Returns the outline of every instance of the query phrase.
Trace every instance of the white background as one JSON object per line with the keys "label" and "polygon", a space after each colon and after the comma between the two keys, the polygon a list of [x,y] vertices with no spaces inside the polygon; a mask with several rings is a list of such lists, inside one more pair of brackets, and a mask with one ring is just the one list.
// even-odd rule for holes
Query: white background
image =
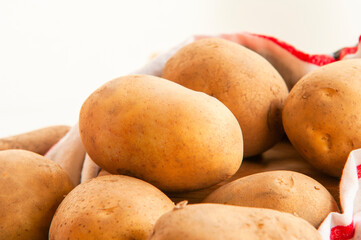
{"label": "white background", "polygon": [[116,77],[129,73],[143,65],[153,53],[164,51],[194,34],[232,33],[246,31],[274,36],[293,45],[297,48],[309,53],[331,53],[343,47],[355,45],[361,32],[361,1],[335,0],[255,0],[251,1],[237,0],[188,0],[176,1],[156,0],[130,1],[112,0],[104,1],[70,0],[60,1],[38,0],[25,1],[15,0],[0,0],[0,138],[47,126],[59,124],[72,125],[76,122],[81,105],[87,96],[103,83]]}

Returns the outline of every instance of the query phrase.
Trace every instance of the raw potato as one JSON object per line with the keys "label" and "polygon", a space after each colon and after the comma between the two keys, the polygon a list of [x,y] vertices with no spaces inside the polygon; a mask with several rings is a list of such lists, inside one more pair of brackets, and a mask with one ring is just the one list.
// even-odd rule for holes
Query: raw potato
{"label": "raw potato", "polygon": [[361,134],[359,134],[361,127],[361,59],[356,59],[352,60],[346,60],[326,65],[306,75],[293,87],[287,100],[283,112],[283,120],[284,128],[288,137],[295,148],[308,162],[321,171],[329,175],[340,177],[345,163],[350,151],[361,147]]}
{"label": "raw potato", "polygon": [[63,199],[65,195],[73,189],[73,185],[65,172],[61,169],[59,165],[38,154],[24,150],[2,150],[0,154],[0,239],[13,240],[47,240],[51,220],[58,206]]}
{"label": "raw potato", "polygon": [[215,240],[223,239],[232,240],[314,240],[322,240],[316,229],[305,220],[294,216],[290,214],[268,209],[251,208],[218,204],[196,204],[194,205],[189,205],[185,207],[177,208],[171,212],[164,214],[157,222],[155,226],[150,240],[202,240],[200,239]]}
{"label": "raw potato", "polygon": [[219,188],[205,198],[203,202],[210,203],[217,203],[235,205],[248,207],[267,208],[290,213],[303,218],[317,228],[330,212],[339,212],[338,207],[334,199],[328,191],[319,183],[315,180],[303,174],[291,171],[270,171],[251,175],[238,179]]}
{"label": "raw potato", "polygon": [[282,127],[281,113],[284,102],[288,94],[288,89],[283,79],[270,63],[261,56],[254,52],[238,44],[226,40],[214,38],[210,38],[196,41],[182,48],[171,58],[167,62],[163,70],[162,77],[180,84],[186,87],[197,91],[201,91],[215,97],[227,106],[233,113],[236,117],[242,129],[244,140],[244,155],[247,157],[259,154],[263,152],[271,147],[280,140],[284,133]]}
{"label": "raw potato", "polygon": [[234,115],[218,100],[203,93],[194,91],[167,80],[156,77],[144,75],[130,75],[113,80],[105,84],[88,97],[81,109],[79,120],[80,135],[85,148],[91,159],[103,169],[113,174],[121,174],[133,176],[144,180],[165,191],[188,191],[207,187],[223,181],[233,175],[242,163],[243,149],[242,131]]}
{"label": "raw potato", "polygon": [[21,134],[0,139],[0,150],[17,149],[21,149],[31,151],[43,155],[55,144],[70,130],[70,126],[59,125],[55,125],[57,126],[52,126],[39,129]]}
{"label": "raw potato", "polygon": [[168,197],[155,187],[141,180],[130,177],[117,175],[109,175],[95,178],[76,187],[64,200],[59,207],[52,222],[49,235],[49,240],[59,240],[72,239],[85,240],[108,239],[130,239],[139,240],[148,238],[157,219],[163,214],[173,209],[174,204]]}

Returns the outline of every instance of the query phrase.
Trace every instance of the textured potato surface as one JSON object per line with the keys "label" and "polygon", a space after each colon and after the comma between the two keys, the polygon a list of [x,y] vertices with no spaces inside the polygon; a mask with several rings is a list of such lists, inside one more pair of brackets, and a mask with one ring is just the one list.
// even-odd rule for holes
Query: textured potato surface
{"label": "textured potato surface", "polygon": [[181,240],[185,239],[192,240],[199,240],[203,239],[212,240],[226,239],[231,240],[288,240],[292,239],[303,240],[322,240],[316,229],[305,220],[294,216],[290,214],[269,209],[251,208],[218,204],[196,204],[173,210],[163,215],[157,222],[150,240]]}
{"label": "textured potato surface", "polygon": [[241,164],[243,155],[243,142],[241,129],[236,119],[229,109],[218,100],[203,93],[194,91],[172,82],[161,78],[144,75],[132,75],[115,79],[105,84],[89,96],[82,106],[79,119],[79,125],[82,141],[88,154],[100,167],[113,174],[121,174],[133,176],[144,180],[163,190],[170,191],[186,191],[208,187],[228,178],[236,172]]}
{"label": "textured potato surface", "polygon": [[196,41],[182,48],[168,60],[163,70],[162,77],[170,80],[197,91],[201,91],[218,99],[228,107],[236,117],[242,129],[244,138],[244,153],[245,157],[256,155],[261,153],[268,149],[281,139],[283,135],[281,113],[284,102],[288,94],[288,89],[283,79],[270,63],[261,56],[254,52],[238,44],[223,39],[211,38]]}
{"label": "textured potato surface", "polygon": [[54,214],[58,206],[66,194],[72,190],[73,186],[69,178],[63,169],[57,164],[38,154],[25,150],[2,150],[0,154],[0,239],[13,240],[44,240],[48,239],[48,234],[51,221]]}
{"label": "textured potato surface", "polygon": [[330,212],[339,212],[338,207],[336,202],[332,196],[325,187],[315,180],[303,174],[291,171],[268,171],[247,176],[231,182],[219,188],[205,198],[203,202],[210,203],[218,203],[250,207],[267,208],[287,212],[305,219],[317,228]]}
{"label": "textured potato surface", "polygon": [[112,239],[129,239],[140,240],[148,238],[157,219],[163,214],[173,209],[174,204],[168,197],[155,187],[141,180],[126,176],[114,175],[108,175],[95,178],[87,182],[77,186],[64,200],[59,207],[51,224],[49,239],[54,240],[74,239],[81,240]]}
{"label": "textured potato surface", "polygon": [[345,163],[350,151],[361,147],[361,134],[360,134],[361,124],[361,59],[355,59],[351,60],[345,60],[326,65],[309,73],[300,80],[292,89],[286,101],[283,113],[283,123],[286,134],[298,152],[309,162],[315,167],[328,175],[340,177]]}

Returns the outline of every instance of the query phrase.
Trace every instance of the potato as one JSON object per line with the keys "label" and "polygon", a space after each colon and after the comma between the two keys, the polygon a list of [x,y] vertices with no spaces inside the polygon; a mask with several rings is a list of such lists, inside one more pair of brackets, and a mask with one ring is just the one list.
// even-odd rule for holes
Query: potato
{"label": "potato", "polygon": [[303,218],[317,228],[330,212],[339,212],[338,207],[334,199],[327,189],[315,180],[303,174],[291,171],[268,171],[247,176],[233,181],[219,188],[206,197],[203,202],[210,203],[217,203],[235,205],[248,207],[267,208],[290,213]]}
{"label": "potato", "polygon": [[13,240],[47,240],[51,220],[58,206],[63,199],[65,195],[73,189],[73,185],[64,171],[55,163],[38,154],[25,150],[1,150],[0,156],[0,239]]}
{"label": "potato", "polygon": [[179,240],[183,239],[192,240],[202,240],[200,239],[215,240],[223,239],[232,240],[288,240],[292,239],[303,240],[320,240],[321,238],[319,234],[315,228],[303,219],[289,214],[269,209],[251,208],[218,204],[196,204],[176,209],[161,216],[156,223],[152,234],[150,240]]}
{"label": "potato", "polygon": [[353,60],[345,60],[329,64],[313,71],[306,75],[293,87],[287,100],[283,112],[283,124],[287,135],[293,145],[300,155],[316,168],[325,173],[332,176],[340,177],[345,163],[350,151],[361,147],[361,135],[358,133],[361,128],[361,59],[355,59]]}
{"label": "potato", "polygon": [[121,174],[133,176],[144,180],[165,191],[188,191],[207,187],[227,179],[235,173],[241,164],[243,153],[243,142],[241,129],[234,115],[218,100],[203,93],[194,91],[167,80],[156,77],[144,75],[131,75],[115,79],[105,84],[89,96],[81,108],[79,120],[80,135],[85,148],[91,159],[103,169],[113,174]]}
{"label": "potato", "polygon": [[28,132],[16,135],[3,138],[0,139],[0,150],[17,149],[21,149],[26,150],[37,153],[43,155],[55,144],[70,130],[70,127],[65,125],[55,125],[53,126],[45,127]]}
{"label": "potato", "polygon": [[163,70],[162,77],[180,84],[186,87],[197,91],[201,91],[217,98],[229,108],[236,117],[242,129],[244,140],[244,155],[247,157],[259,154],[263,152],[271,147],[280,140],[284,133],[282,127],[281,113],[284,102],[288,94],[288,89],[283,79],[270,63],[261,56],[254,52],[238,44],[222,39],[210,38],[196,41],[182,48],[172,57],[168,60]]}
{"label": "potato", "polygon": [[168,197],[155,187],[141,180],[126,176],[116,175],[109,175],[107,176],[98,177],[79,185],[66,197],[59,207],[52,221],[49,236],[50,240],[76,239],[81,240],[112,239],[130,239],[139,240],[148,238],[157,219],[163,214],[173,209],[175,205]]}

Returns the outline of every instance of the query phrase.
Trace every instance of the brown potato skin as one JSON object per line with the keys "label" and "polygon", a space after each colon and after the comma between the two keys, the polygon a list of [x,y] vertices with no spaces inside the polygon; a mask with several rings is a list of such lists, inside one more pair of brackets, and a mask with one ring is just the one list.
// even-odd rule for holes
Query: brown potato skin
{"label": "brown potato skin", "polygon": [[289,139],[295,148],[302,156],[305,159],[316,168],[325,173],[332,176],[340,177],[345,163],[350,151],[361,147],[361,135],[358,133],[361,128],[361,59],[354,59],[331,63],[313,71],[306,75],[293,87],[287,100],[283,112],[283,123],[285,131]]}
{"label": "brown potato skin", "polygon": [[0,150],[17,149],[21,149],[31,151],[43,155],[55,144],[70,130],[70,126],[62,125],[54,125],[56,126],[51,126],[38,129],[28,132],[16,135],[3,138],[0,139]]}
{"label": "brown potato skin", "polygon": [[64,200],[59,207],[53,219],[49,234],[49,240],[56,240],[73,239],[86,240],[109,239],[127,239],[142,240],[148,238],[157,219],[163,214],[173,209],[174,205],[170,199],[158,189],[151,185],[141,180],[127,176],[117,175],[106,175],[108,176],[97,177],[77,186]]}
{"label": "brown potato skin", "polygon": [[284,102],[288,94],[288,89],[283,79],[270,63],[261,56],[254,52],[238,44],[223,39],[211,38],[196,41],[182,48],[168,60],[163,69],[162,77],[173,81],[193,90],[205,92],[207,94],[215,97],[227,106],[236,117],[242,129],[244,140],[244,156],[247,157],[259,154],[270,148],[281,139],[284,133],[282,127],[281,113]]}
{"label": "brown potato skin", "polygon": [[224,239],[231,240],[288,240],[292,239],[303,240],[320,240],[321,238],[316,229],[305,220],[294,216],[290,214],[268,209],[242,207],[219,204],[195,204],[186,206],[182,208],[176,208],[172,211],[165,214],[159,218],[155,226],[150,240],[199,240],[203,239],[212,240]]}
{"label": "brown potato skin", "polygon": [[327,216],[331,212],[338,212],[339,210],[336,202],[327,189],[315,180],[303,174],[291,171],[269,171],[266,172],[254,174],[235,180],[219,188],[213,192],[202,201],[205,203],[217,203],[241,206],[263,208],[267,208],[290,213],[306,220],[317,228]]}
{"label": "brown potato skin", "polygon": [[2,150],[0,153],[0,187],[1,191],[0,196],[0,239],[13,240],[47,240],[51,220],[58,206],[66,194],[72,190],[73,186],[65,171],[63,171],[59,165],[38,154],[24,150]]}
{"label": "brown potato skin", "polygon": [[243,155],[243,142],[241,129],[234,115],[218,100],[203,93],[194,91],[167,80],[156,77],[144,75],[131,75],[115,79],[105,84],[88,97],[81,109],[79,120],[79,128],[83,144],[91,159],[103,169],[113,174],[122,174],[136,177],[146,181],[165,191],[188,191],[207,187],[227,179],[235,173],[241,164]]}

